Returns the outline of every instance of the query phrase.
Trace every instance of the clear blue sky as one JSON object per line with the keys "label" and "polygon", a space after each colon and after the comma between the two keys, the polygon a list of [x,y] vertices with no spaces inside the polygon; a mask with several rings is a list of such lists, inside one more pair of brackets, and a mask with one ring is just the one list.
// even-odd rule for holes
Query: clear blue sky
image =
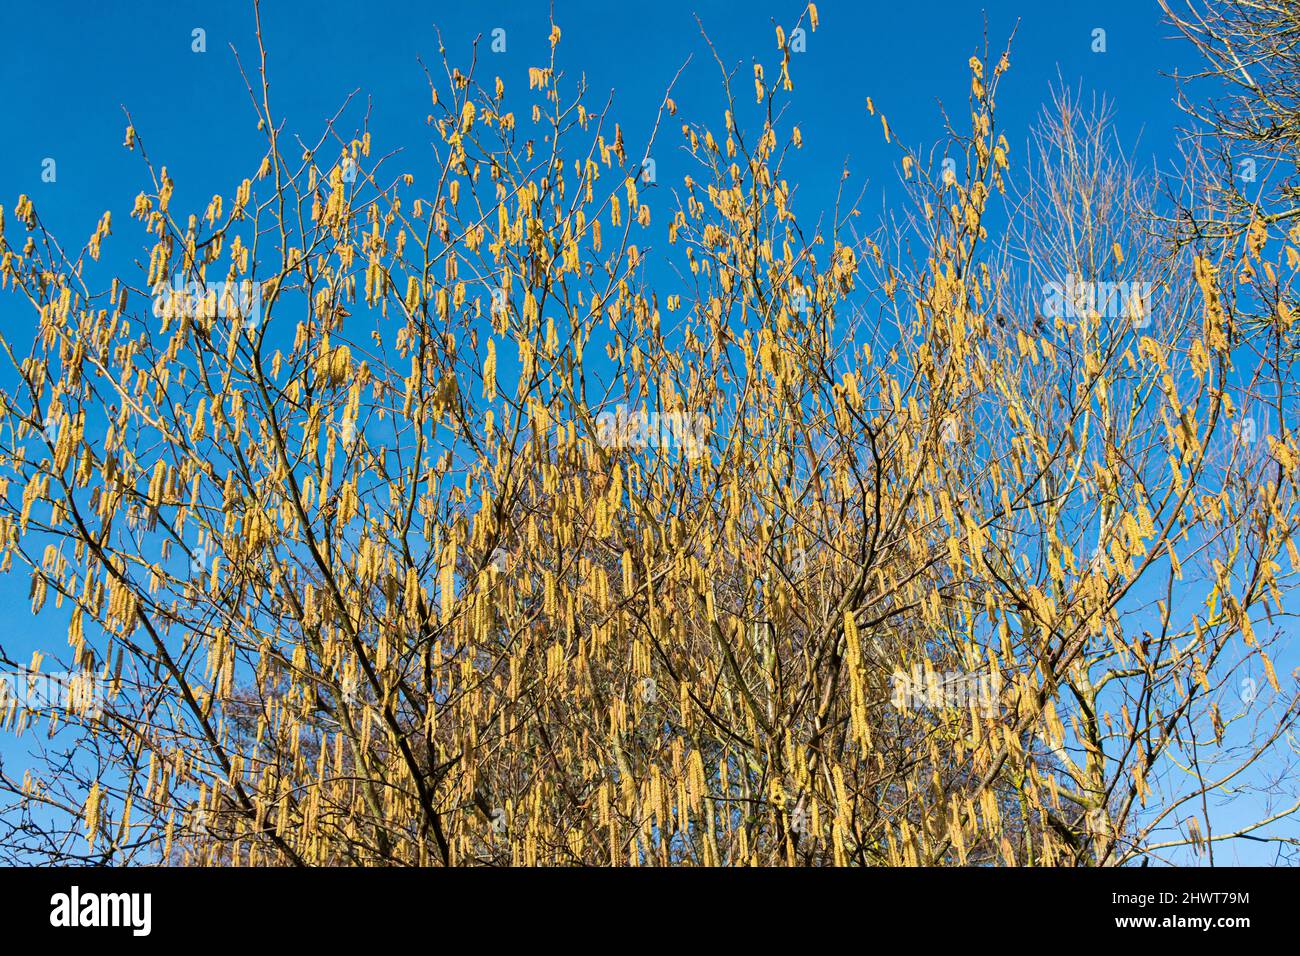
{"label": "clear blue sky", "polygon": [[[0,203],[10,210],[20,193],[31,194],[47,227],[79,249],[107,208],[121,225],[147,180],[138,154],[121,148],[127,108],[153,162],[167,166],[177,185],[175,208],[200,210],[214,192],[229,196],[262,156],[262,144],[230,44],[252,69],[257,63],[250,1],[132,3],[97,0],[48,0],[42,3],[6,3],[1,13],[4,150],[0,152]],[[796,88],[791,109],[806,142],[795,181],[814,198],[831,196],[846,157],[858,181],[872,184],[864,209],[871,214],[891,191],[898,152],[882,143],[879,124],[864,108],[869,95],[903,141],[927,145],[943,137],[939,100],[964,119],[970,56],[981,50],[986,32],[995,57],[1015,29],[1011,70],[1001,86],[999,122],[1017,154],[1053,83],[1111,98],[1121,141],[1137,145],[1136,158],[1163,165],[1172,161],[1181,115],[1172,102],[1174,82],[1163,74],[1195,65],[1187,45],[1173,38],[1154,0],[1022,0],[891,2],[824,0],[819,5],[821,24],[793,65]],[[545,0],[476,3],[319,0],[310,4],[267,0],[262,18],[270,57],[272,107],[290,131],[314,139],[351,91],[370,97],[375,151],[405,150],[397,165],[419,176],[427,155],[428,87],[416,57],[437,68],[436,23],[453,62],[466,65],[476,36],[484,76],[501,75],[509,91],[526,89],[528,67],[546,62],[549,9]],[[693,14],[698,14],[727,64],[744,66],[739,78],[747,87],[751,60],[775,58],[774,21],[789,28],[804,7],[794,0],[656,0],[646,3],[555,0],[555,19],[563,30],[562,63],[572,77],[585,70],[596,107],[614,90],[613,114],[622,124],[632,153],[647,131],[667,84],[690,55],[694,57],[674,92],[683,116],[722,125],[717,67],[703,44]],[[25,574],[0,579],[0,610],[15,628],[31,628],[29,643],[63,649],[62,629],[49,612],[38,623],[30,615]],[[0,332],[17,337],[31,328],[32,318],[7,296],[0,300]],[[507,52],[489,53],[489,35],[497,27],[506,29]],[[41,182],[42,162],[57,162],[57,182]],[[192,30],[205,30],[207,52],[192,52]],[[1091,51],[1096,28],[1106,30],[1106,53]],[[148,259],[139,244],[112,253]],[[6,646],[23,646],[22,632],[6,634]],[[14,741],[4,738],[0,753],[14,755]]]}
{"label": "clear blue sky", "polygon": [[[55,233],[83,238],[91,233],[108,197],[123,215],[142,184],[139,156],[121,148],[126,105],[154,161],[165,163],[178,184],[178,209],[189,194],[202,204],[259,155],[248,100],[229,45],[255,65],[251,3],[240,0],[152,3],[53,0],[40,4],[5,4],[0,20],[7,43],[0,71],[5,90],[5,148],[0,155],[1,201],[10,208],[19,192],[28,192]],[[886,149],[863,104],[870,95],[907,143],[927,143],[941,136],[937,101],[961,107],[970,81],[967,60],[982,42],[986,14],[989,43],[999,49],[1019,23],[999,118],[1014,146],[1054,81],[1113,97],[1122,140],[1166,156],[1179,115],[1171,103],[1172,83],[1159,73],[1190,62],[1186,45],[1172,39],[1153,0],[974,2],[947,0],[909,3],[827,0],[819,5],[821,26],[795,64],[795,109],[807,143],[832,180],[847,155],[859,174],[883,186],[898,155]],[[453,57],[466,60],[477,35],[486,75],[500,74],[511,89],[526,85],[527,66],[545,62],[548,10],[544,0],[475,3],[322,1],[313,3],[265,2],[262,18],[271,55],[273,107],[304,135],[315,134],[351,90],[371,95],[377,147],[406,146],[413,171],[417,172],[429,94],[416,57],[436,63],[435,23]],[[562,55],[570,70],[585,69],[594,92],[617,90],[614,109],[630,139],[647,128],[664,88],[679,66],[694,53],[676,96],[686,115],[719,119],[717,69],[701,42],[693,14],[698,14],[728,64],[774,58],[773,20],[789,27],[803,7],[792,0],[656,0],[652,3],[557,0],[554,14],[563,31]],[[489,54],[486,39],[496,26],[507,30],[507,53]],[[41,163],[56,159],[58,183],[41,183]],[[1107,30],[1107,52],[1091,52],[1093,28]],[[207,53],[191,52],[192,29],[206,30]]]}

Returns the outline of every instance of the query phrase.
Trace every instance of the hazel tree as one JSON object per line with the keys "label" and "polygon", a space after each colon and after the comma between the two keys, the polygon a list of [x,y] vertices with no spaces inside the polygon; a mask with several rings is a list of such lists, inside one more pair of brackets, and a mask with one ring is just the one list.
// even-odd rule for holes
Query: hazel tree
{"label": "hazel tree", "polygon": [[[1105,865],[1250,834],[1296,809],[1292,802],[1229,835],[1213,828],[1200,799],[1285,762],[1295,713],[1295,679],[1272,665],[1296,568],[1296,435],[1282,426],[1241,454],[1223,454],[1240,422],[1227,382],[1252,356],[1236,347],[1232,289],[1246,267],[1290,281],[1297,255],[1285,237],[1165,259],[1135,241],[1136,275],[1184,292],[1167,311],[1076,309],[1047,323],[1002,311],[1018,275],[1002,241],[1029,215],[994,105],[1011,53],[970,57],[969,122],[949,131],[942,164],[903,145],[873,102],[864,117],[897,153],[907,203],[882,229],[860,238],[858,201],[841,192],[830,212],[801,208],[788,168],[804,136],[784,115],[793,86],[792,41],[819,26],[812,4],[753,67],[729,68],[711,45],[725,105],[715,125],[680,116],[669,87],[645,139],[637,142],[560,67],[561,27],[523,92],[451,64],[430,84],[434,154],[411,164],[366,126],[343,134],[346,106],[313,141],[290,136],[272,104],[266,48],[245,77],[265,154],[201,210],[174,209],[175,181],[146,152],[146,131],[126,130],[147,182],[126,225],[109,218],[75,255],[48,233],[27,196],[0,227],[3,292],[30,315],[35,336],[0,342],[11,368],[0,416],[3,568],[31,577],[32,612],[67,629],[26,662],[0,644],[8,667],[87,673],[106,688],[101,700],[45,711],[11,699],[2,720],[36,747],[40,772],[0,783],[24,823],[0,841],[13,858],[249,865],[877,865],[958,864]],[[1235,697],[1243,660],[1257,663],[1268,690],[1252,708]],[[146,253],[137,272],[106,269],[105,247],[139,241]],[[672,183],[646,160],[678,147],[689,171]]]}

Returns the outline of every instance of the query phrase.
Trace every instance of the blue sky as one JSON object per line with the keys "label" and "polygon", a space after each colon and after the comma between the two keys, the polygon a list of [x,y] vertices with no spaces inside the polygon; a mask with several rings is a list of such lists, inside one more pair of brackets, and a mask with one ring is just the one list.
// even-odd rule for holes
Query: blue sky
{"label": "blue sky", "polygon": [[[251,71],[257,67],[251,3],[237,0],[140,4],[54,0],[41,4],[7,4],[0,14],[0,32],[8,41],[0,62],[5,138],[0,157],[0,203],[10,210],[21,192],[32,196],[46,225],[68,245],[84,243],[106,208],[124,225],[134,198],[148,183],[139,154],[121,148],[128,109],[148,155],[177,181],[175,207],[199,210],[215,192],[227,195],[259,162],[264,147],[231,46]],[[1163,167],[1173,162],[1180,122],[1170,73],[1196,66],[1187,44],[1173,38],[1154,0],[1094,0],[1088,3],[943,0],[905,3],[822,0],[819,27],[792,66],[796,88],[789,115],[802,129],[805,148],[792,175],[813,205],[832,196],[846,158],[857,182],[870,184],[863,210],[873,214],[892,195],[898,151],[882,142],[879,123],[864,107],[868,95],[904,142],[929,145],[943,137],[940,101],[962,122],[970,76],[967,60],[988,42],[995,59],[1014,30],[1010,71],[1000,87],[999,124],[1019,156],[1026,133],[1054,84],[1110,98],[1121,142],[1135,147],[1134,158]],[[546,2],[265,2],[262,21],[270,58],[272,108],[291,132],[313,140],[350,93],[361,90],[348,132],[369,103],[375,151],[404,150],[396,165],[417,175],[427,166],[429,93],[419,60],[439,72],[436,24],[453,63],[467,67],[476,37],[484,76],[501,75],[509,91],[526,89],[528,67],[546,62],[550,11]],[[555,19],[562,29],[561,62],[570,79],[585,71],[596,107],[613,91],[612,111],[634,151],[647,133],[667,84],[691,57],[673,93],[683,116],[722,126],[718,68],[701,39],[694,13],[745,86],[755,56],[771,65],[776,55],[773,22],[789,28],[804,7],[793,0],[660,0],[644,3],[555,0]],[[25,574],[0,579],[0,610],[37,645],[46,637],[61,650],[62,631],[49,614],[38,623],[30,615]],[[32,319],[8,296],[0,301],[0,333],[20,339]],[[506,30],[506,52],[488,52],[490,33]],[[120,244],[113,254],[147,259],[146,248]],[[42,163],[56,162],[57,181],[42,182]],[[195,29],[203,29],[207,52],[192,51]],[[1105,30],[1105,53],[1093,52],[1095,29]],[[13,741],[0,738],[0,753],[13,754]]]}
{"label": "blue sky", "polygon": [[[251,3],[237,0],[136,5],[54,0],[42,5],[6,4],[0,19],[10,49],[0,66],[5,89],[5,149],[0,160],[5,205],[27,191],[56,233],[80,238],[91,232],[107,201],[124,214],[142,184],[139,156],[121,148],[127,107],[152,158],[169,166],[182,202],[190,191],[202,203],[260,155],[247,95],[229,45],[256,66]],[[1121,140],[1166,161],[1180,115],[1171,103],[1172,82],[1160,73],[1191,62],[1187,46],[1172,38],[1155,2],[970,2],[886,3],[827,0],[819,5],[822,25],[794,65],[796,113],[806,141],[832,180],[846,156],[859,175],[884,189],[898,154],[887,151],[864,102],[870,95],[907,143],[927,143],[942,135],[937,101],[960,108],[969,83],[968,58],[982,43],[986,23],[990,45],[999,50],[1018,23],[1010,73],[1002,90],[1000,119],[1014,147],[1054,82],[1112,97]],[[527,66],[545,62],[548,10],[546,2],[321,2],[310,4],[265,3],[263,17],[272,75],[272,105],[294,130],[313,135],[354,89],[371,97],[378,146],[404,146],[417,174],[429,94],[417,57],[436,66],[436,23],[454,61],[466,63],[477,36],[485,71],[501,75],[509,88],[526,85]],[[563,31],[562,58],[572,74],[585,69],[594,92],[616,91],[614,109],[630,139],[646,131],[668,81],[689,56],[695,56],[675,92],[684,114],[719,119],[718,69],[703,45],[693,15],[697,13],[728,64],[774,57],[773,21],[789,27],[803,7],[788,0],[691,0],[636,4],[557,0],[554,14]],[[490,54],[487,39],[497,26],[507,31],[507,52]],[[57,183],[40,181],[45,158],[57,161]],[[1092,53],[1092,30],[1106,29],[1106,53]],[[191,52],[195,28],[206,30],[206,53]]]}

